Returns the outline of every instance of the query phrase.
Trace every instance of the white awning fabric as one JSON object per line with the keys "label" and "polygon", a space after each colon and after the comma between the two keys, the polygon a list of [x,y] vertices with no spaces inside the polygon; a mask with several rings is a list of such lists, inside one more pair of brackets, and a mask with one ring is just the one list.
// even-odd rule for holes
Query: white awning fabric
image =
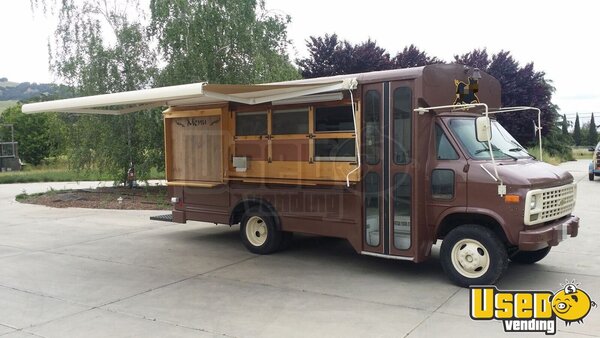
{"label": "white awning fabric", "polygon": [[213,104],[235,102],[252,105],[268,102],[274,102],[323,93],[344,90],[349,90],[357,88],[357,81],[354,77],[325,83],[301,84],[234,85],[199,83],[100,95],[26,104],[21,108],[24,113],[59,112],[74,113],[119,115],[164,106],[174,107]]}

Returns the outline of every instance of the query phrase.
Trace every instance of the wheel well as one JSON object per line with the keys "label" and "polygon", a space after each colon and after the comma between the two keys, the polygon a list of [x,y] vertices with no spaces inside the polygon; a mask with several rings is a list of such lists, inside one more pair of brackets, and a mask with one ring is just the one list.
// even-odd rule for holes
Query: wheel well
{"label": "wheel well", "polygon": [[457,213],[446,216],[439,226],[437,232],[437,239],[442,239],[453,229],[461,225],[468,224],[477,224],[485,227],[493,231],[503,243],[508,243],[508,240],[504,231],[500,224],[491,216],[481,214],[461,213]]}
{"label": "wheel well", "polygon": [[273,218],[278,229],[280,229],[280,222],[279,217],[274,207],[268,202],[263,200],[257,199],[248,199],[239,201],[233,209],[230,214],[229,223],[231,225],[236,224],[241,222],[242,217],[246,211],[252,208],[260,207],[270,214]]}

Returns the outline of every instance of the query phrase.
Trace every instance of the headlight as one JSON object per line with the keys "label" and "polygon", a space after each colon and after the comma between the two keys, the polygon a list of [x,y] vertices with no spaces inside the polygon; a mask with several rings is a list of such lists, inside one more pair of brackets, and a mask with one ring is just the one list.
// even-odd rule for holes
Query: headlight
{"label": "headlight", "polygon": [[537,195],[532,195],[531,198],[530,205],[530,209],[532,210],[536,207],[537,201]]}

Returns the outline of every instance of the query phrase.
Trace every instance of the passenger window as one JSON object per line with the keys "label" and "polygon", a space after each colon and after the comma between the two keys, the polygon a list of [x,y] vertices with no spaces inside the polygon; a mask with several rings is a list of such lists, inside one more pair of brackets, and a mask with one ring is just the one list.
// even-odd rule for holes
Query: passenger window
{"label": "passenger window", "polygon": [[315,139],[315,161],[356,161],[356,149],[355,140],[352,138],[330,138],[326,139]]}
{"label": "passenger window", "polygon": [[235,121],[236,127],[236,136],[245,136],[264,135],[268,135],[267,118],[267,111],[261,111],[259,112],[249,112],[237,113]]}
{"label": "passenger window", "polygon": [[446,199],[448,200],[454,198],[454,171],[449,169],[436,169],[432,171],[431,181],[431,185],[432,197],[435,199]]}
{"label": "passenger window", "polygon": [[315,132],[337,132],[341,131],[354,132],[354,124],[352,107],[350,104],[345,106],[323,107],[317,107],[315,110]]}
{"label": "passenger window", "polygon": [[301,109],[279,110],[274,110],[272,113],[272,135],[295,134],[308,134],[308,108],[299,108]]}
{"label": "passenger window", "polygon": [[449,141],[447,137],[440,126],[436,124],[435,128],[436,142],[437,160],[456,160],[459,158],[457,153]]}
{"label": "passenger window", "polygon": [[380,242],[380,230],[379,232],[380,224],[380,182],[379,175],[374,172],[369,172],[365,177],[365,222],[366,226],[365,231],[366,243],[371,246],[378,246]]}
{"label": "passenger window", "polygon": [[404,173],[397,173],[394,177],[394,185],[393,198],[394,216],[393,220],[394,228],[394,246],[400,250],[405,250],[410,248],[411,244],[411,200],[412,190],[411,176]]}
{"label": "passenger window", "polygon": [[410,87],[399,87],[394,90],[393,97],[393,146],[394,164],[408,164],[411,160],[412,115],[412,91]]}
{"label": "passenger window", "polygon": [[365,114],[365,157],[367,164],[373,165],[379,163],[380,153],[380,139],[381,135],[380,128],[380,117],[381,113],[380,106],[380,93],[374,90],[370,90],[366,92],[365,102],[365,106],[364,110]]}

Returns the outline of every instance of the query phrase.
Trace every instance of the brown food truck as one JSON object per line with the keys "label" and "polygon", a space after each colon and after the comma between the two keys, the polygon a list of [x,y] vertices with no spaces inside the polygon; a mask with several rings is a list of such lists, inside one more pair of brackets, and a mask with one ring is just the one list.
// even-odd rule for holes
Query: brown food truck
{"label": "brown food truck", "polygon": [[545,257],[561,240],[578,235],[579,218],[571,214],[575,204],[576,187],[570,174],[556,167],[536,160],[496,121],[488,107],[500,107],[500,83],[488,74],[460,65],[431,65],[423,67],[365,73],[260,85],[227,85],[202,83],[31,104],[23,106],[23,112],[55,112],[121,114],[166,105],[164,117],[166,176],[173,203],[172,221],[183,223],[189,220],[231,225],[240,224],[241,241],[252,253],[269,254],[289,246],[293,232],[345,238],[358,253],[385,258],[422,262],[430,256],[432,245],[441,239],[440,261],[450,279],[460,285],[493,284],[501,277],[509,262],[534,263]]}

